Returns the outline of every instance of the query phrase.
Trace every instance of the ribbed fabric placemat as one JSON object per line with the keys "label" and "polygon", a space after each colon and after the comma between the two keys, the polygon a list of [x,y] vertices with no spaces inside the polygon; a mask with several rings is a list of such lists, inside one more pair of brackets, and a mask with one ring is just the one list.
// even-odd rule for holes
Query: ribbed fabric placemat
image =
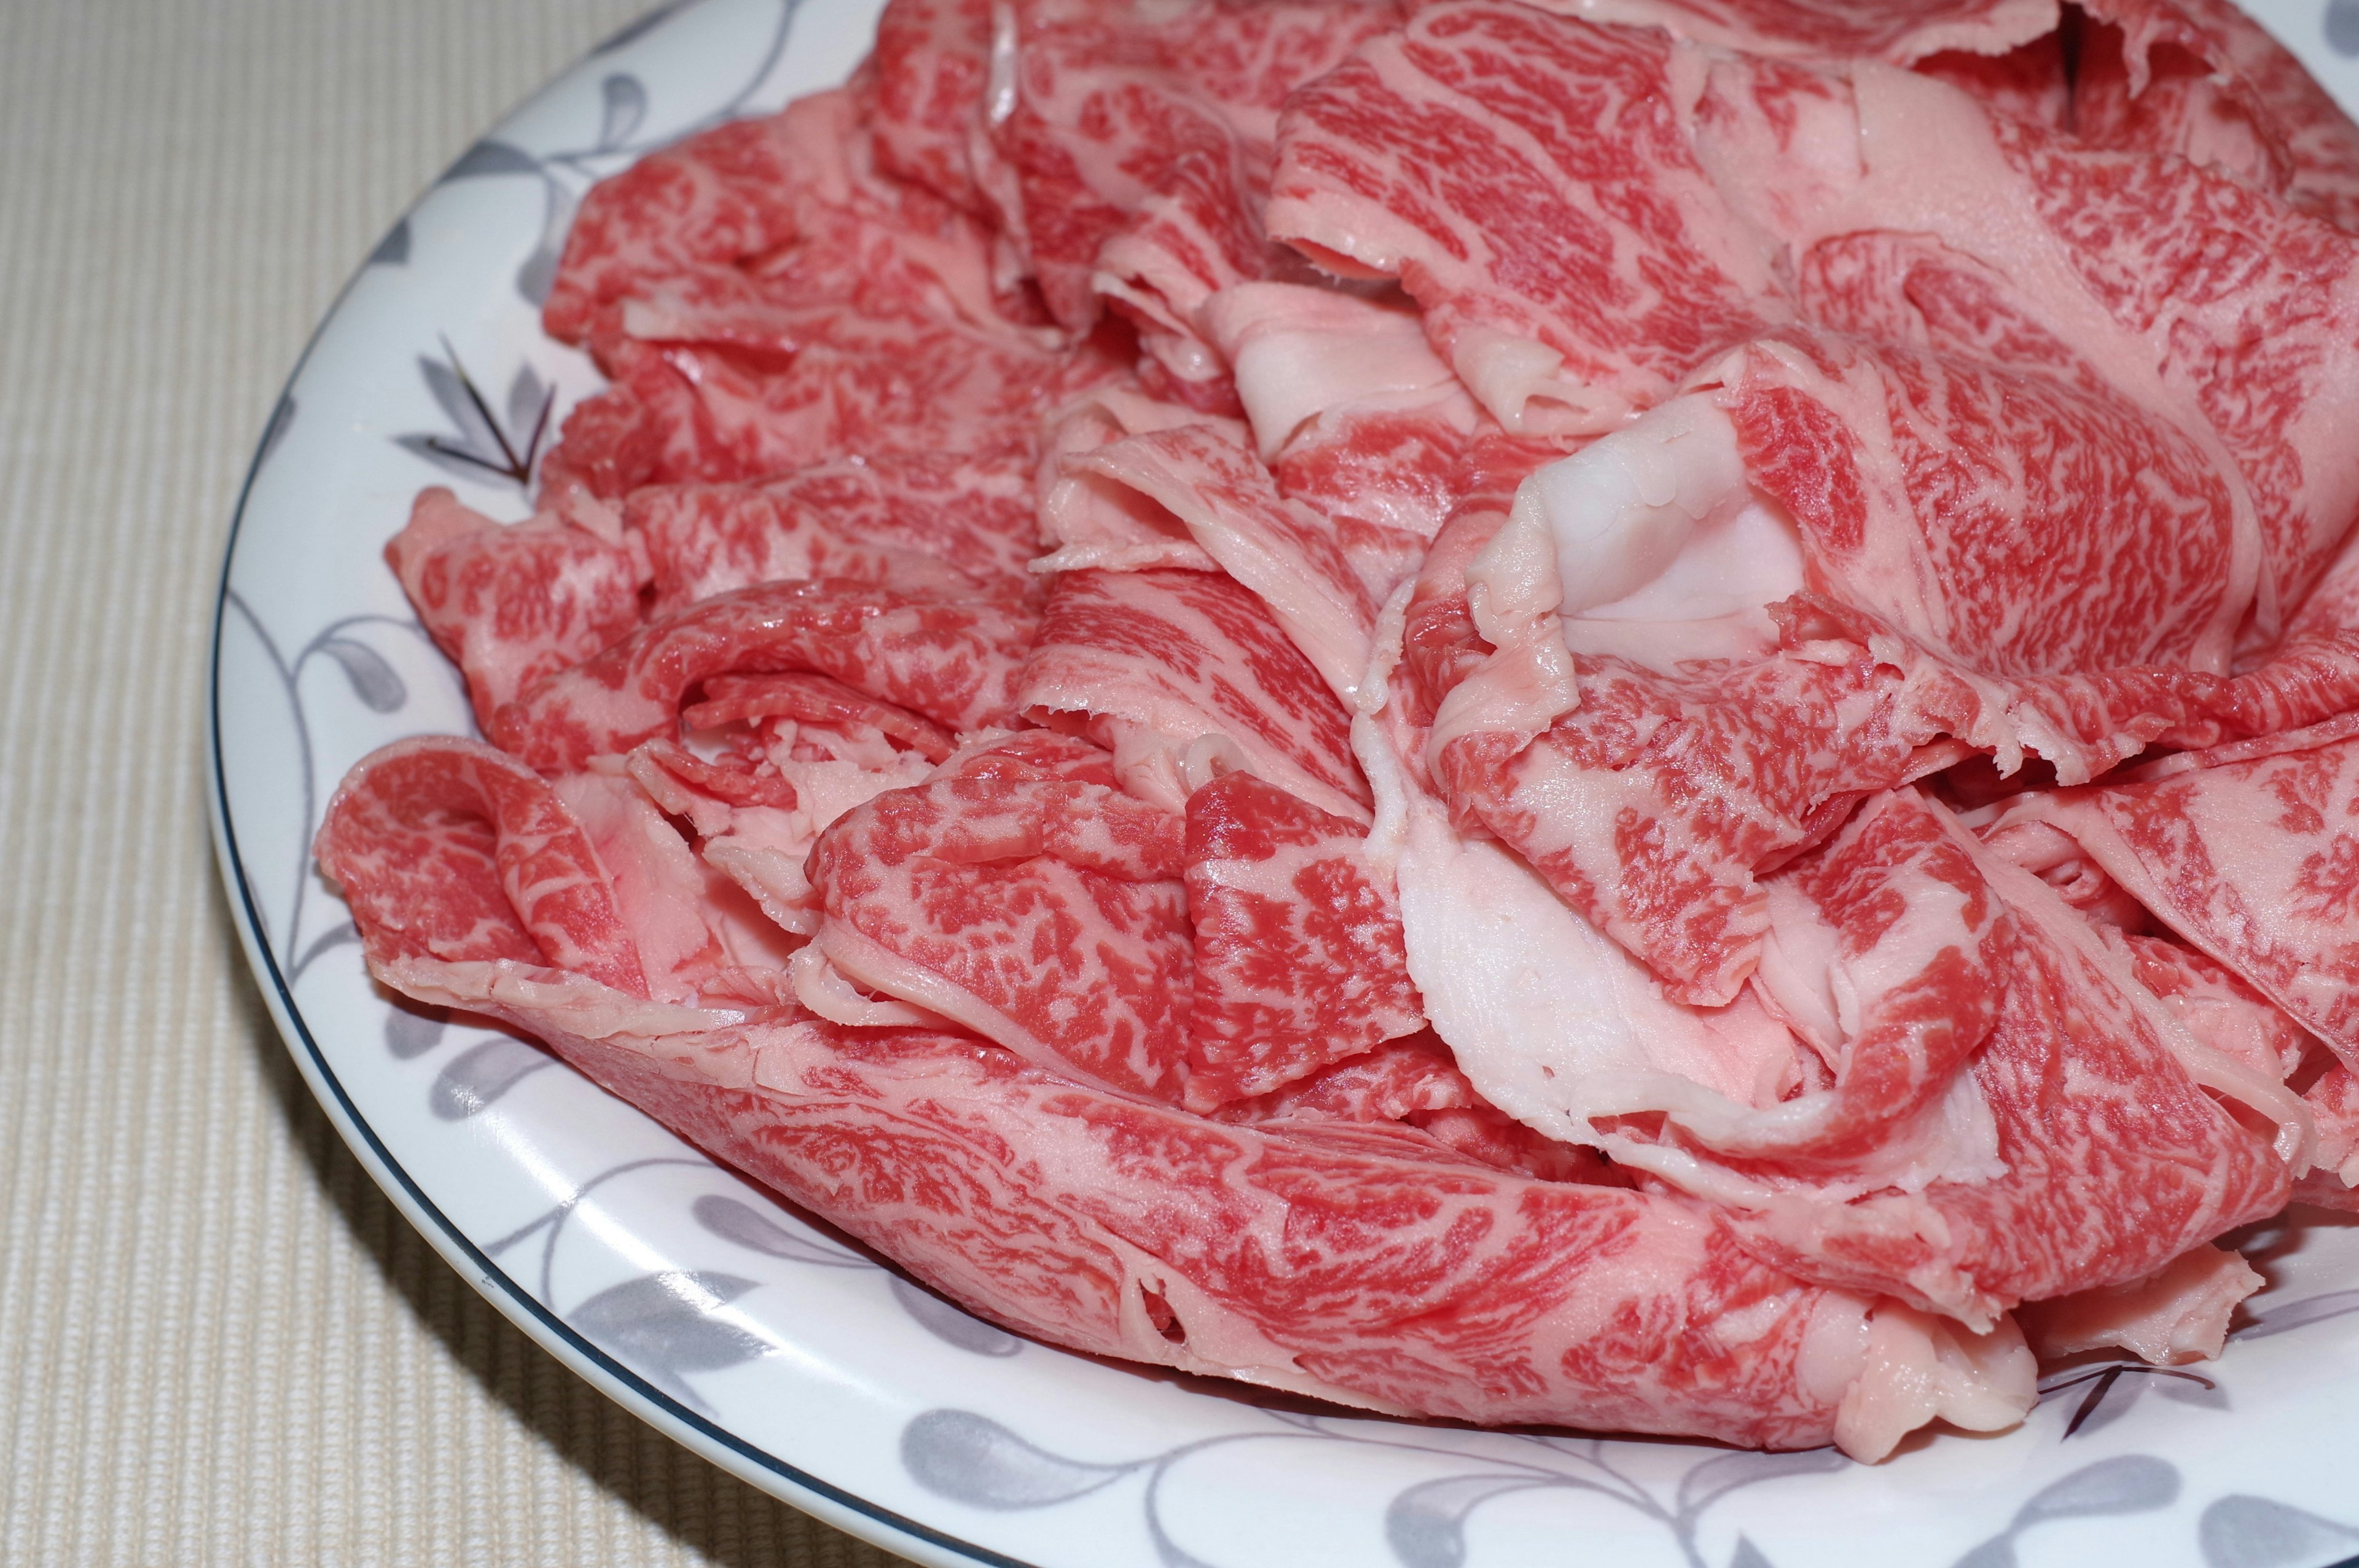
{"label": "ribbed fabric placemat", "polygon": [[11,1564],[788,1564],[844,1568],[897,1562],[767,1498],[649,1430],[529,1343],[442,1262],[373,1187],[295,1076],[239,957],[205,831],[201,698],[212,597],[235,488],[281,383],[335,291],[408,200],[508,105],[645,5],[647,0],[411,0],[378,6],[306,0],[218,0],[202,5],[9,0],[0,13],[0,1562]]}

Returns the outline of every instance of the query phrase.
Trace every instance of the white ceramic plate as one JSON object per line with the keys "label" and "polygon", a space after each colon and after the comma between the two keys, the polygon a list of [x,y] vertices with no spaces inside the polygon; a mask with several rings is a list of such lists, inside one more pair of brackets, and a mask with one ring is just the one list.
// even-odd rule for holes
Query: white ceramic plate
{"label": "white ceramic plate", "polygon": [[[929,1564],[1027,1563],[1047,1568],[1484,1568],[1572,1561],[1700,1568],[1825,1568],[1832,1564],[2203,1564],[2207,1568],[2311,1568],[2359,1554],[2359,1226],[2261,1226],[2239,1239],[2272,1280],[2222,1362],[2178,1371],[2105,1363],[2077,1369],[2013,1434],[1922,1438],[1884,1466],[1857,1466],[1829,1452],[1768,1456],[1696,1444],[1496,1433],[1314,1413],[1056,1352],[980,1323],[852,1250],[533,1048],[505,1035],[394,1006],[367,981],[345,908],[312,870],[308,849],[328,791],[360,755],[401,736],[470,728],[460,681],[420,632],[380,553],[422,484],[445,482],[486,514],[522,517],[534,447],[597,381],[586,360],[540,335],[536,306],[581,190],[654,145],[842,80],[867,48],[877,0],[710,0],[656,15],[598,49],[471,148],[384,240],[321,326],[266,427],[233,528],[215,637],[212,725],[216,838],[251,963],[300,1068],[361,1159],[422,1232],[521,1327],[603,1390],[713,1462],[842,1528]],[[2282,0],[2266,16],[2350,103],[2359,97],[2358,1]]]}

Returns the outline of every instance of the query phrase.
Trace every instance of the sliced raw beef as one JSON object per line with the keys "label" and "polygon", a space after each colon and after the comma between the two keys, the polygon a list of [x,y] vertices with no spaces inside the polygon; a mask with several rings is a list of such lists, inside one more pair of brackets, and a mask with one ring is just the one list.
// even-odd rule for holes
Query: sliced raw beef
{"label": "sliced raw beef", "polygon": [[1342,276],[1396,278],[1424,310],[1426,330],[1472,395],[1509,431],[1601,430],[1663,396],[1706,356],[1786,317],[1765,245],[1734,218],[1695,158],[1678,112],[1671,43],[1660,31],[1600,27],[1490,0],[1450,0],[1422,7],[1406,28],[1371,42],[1348,62],[1292,97],[1284,114],[1267,222],[1269,232]]}
{"label": "sliced raw beef", "polygon": [[1019,597],[1034,589],[1027,564],[1038,552],[1028,454],[1019,450],[991,454],[914,454],[823,463],[765,485],[650,486],[633,493],[625,510],[625,524],[641,536],[652,568],[656,614],[668,613],[715,594],[769,581],[827,577],[937,592],[964,580],[972,591]]}
{"label": "sliced raw beef", "polygon": [[1032,569],[1042,574],[1095,568],[1123,572],[1163,566],[1207,572],[1220,569],[1179,519],[1151,497],[1091,469],[1087,456],[1130,436],[1200,425],[1220,440],[1243,448],[1250,437],[1240,420],[1209,416],[1183,404],[1148,395],[1135,376],[1103,384],[1050,416],[1037,486],[1039,527],[1051,551],[1033,563]]}
{"label": "sliced raw beef", "polygon": [[1351,753],[1347,718],[1313,669],[1256,597],[1219,573],[1156,570],[1116,573],[1078,571],[1060,574],[1016,687],[1016,704],[1035,721],[1082,728],[1111,749],[1125,788],[1177,814],[1194,791],[1223,771],[1250,771],[1323,810],[1362,817],[1369,796]]}
{"label": "sliced raw beef", "polygon": [[[810,877],[824,914],[812,946],[839,974],[857,985],[954,1021],[1072,1080],[1178,1103],[1186,1087],[1191,957],[1180,819],[1099,783],[1056,776],[1022,758],[990,752],[970,756],[921,787],[884,794],[845,816],[821,837],[811,854]],[[1085,742],[1064,742],[1086,756]]]}
{"label": "sliced raw beef", "polygon": [[707,483],[646,485],[634,492],[623,510],[628,536],[641,550],[651,570],[649,612],[658,617],[682,611],[712,595],[766,583],[830,579],[925,597],[1020,596],[1021,587],[1005,578],[993,586],[948,566],[932,556],[866,539],[830,525],[824,511],[798,504],[798,497],[778,495],[776,486]]}
{"label": "sliced raw beef", "polygon": [[1983,867],[2014,917],[2017,935],[2000,1015],[1973,1072],[1994,1117],[2004,1173],[1976,1184],[1933,1184],[1919,1196],[1870,1195],[1837,1207],[1789,1200],[1738,1223],[1752,1246],[1817,1280],[1893,1292],[1972,1325],[2016,1303],[2144,1279],[2209,1237],[2280,1208],[2288,1195],[2288,1157],[2299,1152],[2305,1119],[2290,1096],[2274,1085],[2238,1081],[2237,1091],[2264,1116],[2282,1116],[2278,1151],[2204,1089],[2204,1082],[2240,1079],[2233,1065],[2179,1030],[2169,1011],[2134,980],[2129,962],[2031,874],[1985,859]]}
{"label": "sliced raw beef", "polygon": [[[1332,1064],[1266,1096],[1228,1105],[1220,1111],[1221,1119],[1254,1122],[1308,1118],[1327,1118],[1355,1122],[1415,1121],[1430,1114],[1472,1108],[1482,1103],[1448,1049],[1430,1029],[1384,1042]],[[1607,1168],[1601,1160],[1592,1169],[1601,1178]]]}
{"label": "sliced raw beef", "polygon": [[1217,427],[1200,424],[1135,435],[1065,461],[1065,471],[1090,473],[1131,491],[1171,514],[1224,574],[1255,591],[1338,697],[1348,699],[1366,665],[1375,608],[1368,590],[1325,519],[1280,495],[1266,468]]}
{"label": "sliced raw beef", "polygon": [[1194,988],[1188,1033],[1187,1107],[1199,1112],[1276,1091],[1425,1025],[1402,949],[1398,908],[1389,882],[1360,853],[1364,827],[1307,805],[1282,789],[1248,774],[1235,773],[1198,789],[1188,800],[1185,883],[1194,935]]}
{"label": "sliced raw beef", "polygon": [[2190,393],[2250,484],[2262,536],[2261,609],[2265,628],[2281,624],[2339,550],[2359,509],[2359,480],[2347,458],[2359,427],[2359,239],[2294,212],[2232,181],[2173,159],[2077,152],[2021,126],[1995,125],[2008,162],[2024,173],[2040,216],[2061,239],[2084,286],[2118,320],[2156,346],[2155,361],[2165,383]]}
{"label": "sliced raw beef", "polygon": [[1866,58],[1909,65],[1944,50],[1980,56],[1999,56],[2056,29],[2059,15],[2056,0],[1941,0],[1902,5],[1869,0],[1550,0],[1542,6],[1596,22],[1665,28],[1676,36],[1723,49],[1767,56],[1833,60]]}
{"label": "sliced raw beef", "polygon": [[1435,811],[1419,806],[1397,859],[1408,958],[1435,1026],[1484,1099],[1557,1141],[1591,1146],[1697,1196],[1752,1208],[1799,1195],[1820,1203],[1882,1189],[1987,1181],[1998,1169],[1987,1110],[1962,1072],[1989,1034],[2000,1006],[2010,938],[2008,921],[1972,861],[1972,841],[1905,791],[1875,801],[1832,842],[1771,880],[1774,939],[1756,989],[1725,1008],[1690,1008],[1495,845],[1452,835]]}
{"label": "sliced raw beef", "polygon": [[[932,193],[877,173],[855,124],[856,96],[842,92],[802,100],[779,115],[702,134],[595,190],[573,232],[546,313],[553,335],[587,343],[617,385],[591,401],[610,406],[577,430],[573,418],[550,460],[560,477],[596,472],[627,448],[634,482],[756,480],[851,455],[1028,447],[1039,415],[1112,367],[1090,353],[1074,354],[1004,287],[1002,258],[987,228]],[[651,431],[661,438],[651,462],[644,457]]]}
{"label": "sliced raw beef", "polygon": [[711,676],[703,682],[704,699],[681,710],[682,723],[690,730],[709,730],[729,723],[766,719],[792,719],[806,734],[818,726],[841,733],[868,729],[939,763],[955,750],[955,738],[947,730],[913,713],[875,699],[823,675],[799,673]]}
{"label": "sliced raw beef", "polygon": [[1991,830],[1995,839],[2028,823],[2052,826],[2162,923],[2251,984],[2354,1065],[2359,1065],[2359,741],[2338,735],[2310,747],[2170,773],[2152,782],[2034,794],[2019,799]]}
{"label": "sliced raw beef", "polygon": [[450,491],[437,487],[419,492],[407,526],[387,544],[385,554],[428,632],[464,674],[478,724],[488,729],[495,710],[534,686],[627,635],[640,622],[639,575],[627,551],[546,514],[520,524],[502,524],[461,504]]}
{"label": "sliced raw beef", "polygon": [[344,892],[373,963],[427,957],[453,961],[503,960],[561,969],[638,998],[649,994],[636,946],[589,835],[549,784],[516,760],[480,743],[447,737],[424,737],[385,747],[355,767],[329,803],[316,847],[322,871]]}
{"label": "sliced raw beef", "polygon": [[2114,398],[1969,361],[1792,332],[1741,351],[1701,378],[1712,391],[1682,398],[1527,482],[1516,516],[1465,568],[1484,597],[1473,619],[1495,651],[1450,690],[1436,719],[1429,758],[1456,810],[1477,816],[1690,1000],[1725,1003],[1753,967],[1767,916],[1753,875],[1831,831],[1860,794],[1891,787],[1958,760],[1957,743],[1997,753],[2010,771],[2027,752],[2084,779],[2148,741],[2212,719],[2229,692],[2221,675],[2233,626],[2234,517],[2222,483],[2175,429]]}
{"label": "sliced raw beef", "polygon": [[2042,1357],[2063,1357],[2098,1348],[2124,1348],[2153,1366],[2173,1366],[2217,1357],[2223,1352],[2235,1306],[2267,1282],[2236,1252],[2208,1245],[2195,1248],[2148,1279],[2078,1293],[2038,1304],[2020,1314],[2027,1336]]}
{"label": "sliced raw beef", "polygon": [[2262,189],[2283,196],[2294,206],[2348,231],[2359,226],[2359,130],[2293,57],[2249,15],[2228,0],[2088,0],[2089,15],[2120,30],[2088,29],[2082,45],[2074,92],[2076,133],[2095,144],[2180,154],[2197,163],[2223,167]]}
{"label": "sliced raw beef", "polygon": [[541,459],[538,469],[542,507],[560,510],[586,496],[603,504],[618,502],[632,490],[651,481],[664,461],[671,440],[660,419],[627,386],[615,385],[576,404],[561,424],[560,438]]}
{"label": "sliced raw beef", "polygon": [[977,168],[977,158],[990,157],[984,133],[992,81],[995,9],[990,0],[890,0],[880,14],[871,67],[875,86],[873,130],[878,164],[892,175],[924,187],[978,217],[989,218],[993,205],[984,189],[995,171]]}
{"label": "sliced raw beef", "polygon": [[648,625],[593,659],[554,676],[497,712],[491,730],[497,744],[545,772],[573,772],[595,755],[627,752],[647,739],[677,736],[682,705],[701,682],[730,674],[810,672],[823,675],[957,731],[1004,720],[1010,714],[1013,676],[1034,628],[1031,613],[1007,601],[917,600],[863,584],[819,580],[766,585],[716,597]]}
{"label": "sliced raw beef", "polygon": [[1873,1459],[1929,1419],[1988,1430],[2014,1423],[2033,1400],[2033,1365],[2011,1323],[1981,1338],[1886,1302],[1806,1286],[1748,1256],[1716,1220],[1682,1204],[1623,1189],[1532,1180],[1493,1171],[1408,1128],[1347,1137],[1317,1127],[1229,1127],[1072,1086],[962,1035],[746,1022],[734,1013],[661,1009],[507,966],[408,960],[384,968],[386,981],[421,999],[491,1013],[542,1036],[578,1068],[731,1162],[907,1264],[929,1283],[986,1316],[1086,1351],[1227,1376],[1375,1409],[1494,1422],[1571,1422],[1603,1430],[1669,1430],[1775,1448],[1838,1443]]}
{"label": "sliced raw beef", "polygon": [[995,246],[988,230],[929,190],[878,174],[858,121],[858,95],[841,90],[803,98],[776,116],[721,125],[653,156],[592,190],[573,227],[543,315],[551,335],[603,352],[617,340],[730,341],[740,320],[761,321],[772,308],[800,312],[825,306],[868,318],[924,317],[1003,331],[1031,325],[996,287]]}
{"label": "sliced raw beef", "polygon": [[[1112,372],[1110,360],[1050,351],[1025,339],[955,322],[856,316],[821,306],[799,311],[771,309],[735,324],[727,339],[626,339],[604,356],[616,383],[666,431],[663,448],[639,483],[766,480],[844,457],[989,450],[1028,444],[1041,415]],[[650,331],[712,331],[712,323],[650,319]]]}
{"label": "sliced raw beef", "polygon": [[[809,854],[819,835],[847,812],[886,791],[920,785],[941,758],[947,736],[918,716],[884,706],[817,676],[719,676],[706,689],[744,686],[766,688],[749,696],[751,705],[771,709],[789,706],[780,686],[798,686],[794,709],[824,716],[820,724],[770,713],[711,758],[664,739],[645,742],[627,758],[627,773],[658,807],[693,828],[701,859],[751,897],[776,928],[800,937],[815,933],[821,912],[806,872]],[[712,719],[708,702],[690,710],[692,720]]]}
{"label": "sliced raw beef", "polygon": [[841,94],[826,94],[805,104],[798,114],[734,122],[641,158],[629,170],[593,188],[577,212],[543,314],[549,335],[565,341],[584,342],[597,328],[597,317],[631,295],[685,276],[715,276],[797,239],[803,226],[799,210],[815,200],[819,171],[842,160],[837,149],[850,108]]}
{"label": "sliced raw beef", "polygon": [[1207,302],[1202,315],[1214,341],[1229,362],[1259,450],[1282,496],[1310,505],[1333,527],[1337,543],[1374,603],[1380,603],[1410,574],[1457,501],[1467,449],[1483,420],[1471,397],[1429,345],[1419,318],[1403,298],[1378,303],[1337,290],[1289,284],[1251,283],[1226,288]]}
{"label": "sliced raw beef", "polygon": [[[1929,1418],[2004,1426],[2029,1402],[2031,1368],[2010,1328],[1980,1342],[1883,1303],[1806,1287],[1745,1257],[1717,1221],[1688,1206],[1615,1187],[1531,1181],[1487,1170],[1407,1127],[1351,1136],[1221,1126],[1049,1076],[969,1036],[749,1021],[744,1012],[667,1007],[546,962],[562,957],[630,979],[637,959],[596,856],[540,779],[464,741],[427,741],[381,753],[340,797],[321,846],[324,864],[367,903],[385,869],[428,855],[443,866],[440,885],[487,893],[512,883],[523,903],[475,899],[447,959],[381,930],[372,939],[379,978],[419,999],[490,1014],[527,1028],[618,1093],[897,1257],[977,1309],[1060,1342],[1396,1409],[1486,1420],[1572,1420],[1633,1431],[1662,1426],[1783,1446],[1840,1440],[1871,1458]],[[1097,788],[1063,774],[1104,771],[1077,753],[1050,767],[978,757],[968,782],[983,787]],[[1049,830],[1067,854],[1125,864],[1146,844],[1118,845],[1103,819],[1076,837]],[[1944,1348],[1952,1376],[1911,1381]],[[1741,1338],[1718,1326],[1748,1308]]]}
{"label": "sliced raw beef", "polygon": [[991,105],[993,140],[1015,172],[1016,209],[1005,215],[1026,249],[1052,314],[1071,328],[1094,319],[1102,290],[1121,301],[1141,320],[1147,344],[1181,388],[1212,381],[1221,369],[1196,334],[1193,315],[1213,290],[1266,274],[1272,259],[1258,220],[1278,106],[1291,89],[1324,72],[1358,43],[1397,18],[1386,0],[1282,0],[1275,5],[1199,0],[1157,16],[1083,0],[1029,0],[1012,8],[1011,84],[1006,106]]}
{"label": "sliced raw beef", "polygon": [[[2180,427],[2247,498],[2256,536],[2255,636],[2271,639],[2343,541],[2359,509],[2359,473],[2343,459],[2359,432],[2359,241],[2222,173],[2176,157],[2093,148],[2065,134],[1987,110],[1953,88],[1916,73],[1864,66],[1842,74],[1734,59],[1714,63],[1696,113],[1698,156],[1748,222],[1789,247],[1806,277],[1832,276],[1810,259],[1821,243],[1852,248],[1877,231],[1918,236],[1919,250],[1963,259],[1947,272],[1973,274],[2008,326],[1995,342],[2030,347],[2032,362],[2108,383],[2124,399]],[[1854,269],[1859,290],[1822,287],[1804,302],[1823,322],[1875,332],[1892,319],[1889,289]],[[1919,322],[1938,350],[1987,352],[1995,344],[1988,310],[1934,309]]]}
{"label": "sliced raw beef", "polygon": [[2167,937],[2126,932],[2118,938],[2131,956],[2134,979],[2159,1000],[2199,1044],[2228,1059],[2260,1081],[2288,1084],[2302,1075],[2306,1062],[2323,1064],[2327,1057],[2316,1037],[2234,973],[2201,951]]}
{"label": "sliced raw beef", "polygon": [[551,284],[545,322],[607,375],[540,463],[539,515],[502,527],[429,491],[386,554],[496,741],[408,741],[363,761],[331,805],[318,846],[384,984],[532,1031],[599,1081],[995,1320],[1065,1345],[1409,1414],[1675,1433],[1880,1457],[1926,1421],[2001,1429],[2035,1400],[2036,1348],[2212,1356],[2256,1276],[2213,1238],[2295,1198],[2359,1204],[2359,132],[2226,0],[888,0],[875,56],[847,88],[686,138],[592,192]]}

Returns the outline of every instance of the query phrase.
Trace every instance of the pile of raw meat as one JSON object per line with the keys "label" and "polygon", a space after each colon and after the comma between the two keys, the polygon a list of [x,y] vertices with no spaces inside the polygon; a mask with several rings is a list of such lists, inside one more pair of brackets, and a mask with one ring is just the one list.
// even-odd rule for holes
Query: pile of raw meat
{"label": "pile of raw meat", "polygon": [[652,156],[587,198],[545,314],[612,382],[566,419],[530,522],[500,525],[429,490],[386,553],[429,630],[464,670],[484,734],[390,746],[346,779],[318,842],[385,985],[526,1029],[595,1079],[981,1314],[1059,1344],[1403,1412],[1886,1453],[1917,1426],[2006,1427],[2033,1401],[2036,1357],[2115,1346],[2162,1363],[2212,1355],[2256,1274],[2212,1238],[2359,1173],[2359,136],[2294,61],[2220,0],[894,0],[853,82]]}

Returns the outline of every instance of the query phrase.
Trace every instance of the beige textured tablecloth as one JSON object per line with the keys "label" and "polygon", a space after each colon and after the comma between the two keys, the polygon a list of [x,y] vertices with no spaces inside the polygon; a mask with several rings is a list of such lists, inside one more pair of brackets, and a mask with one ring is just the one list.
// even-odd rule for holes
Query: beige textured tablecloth
{"label": "beige textured tablecloth", "polygon": [[690,1454],[592,1390],[515,1330],[429,1249],[363,1174],[293,1072],[239,957],[206,834],[201,697],[213,592],[235,488],[282,380],[341,284],[409,199],[509,104],[643,6],[646,0],[223,0],[204,4],[0,0],[0,1563],[39,1564],[884,1564],[897,1560],[819,1525]]}

